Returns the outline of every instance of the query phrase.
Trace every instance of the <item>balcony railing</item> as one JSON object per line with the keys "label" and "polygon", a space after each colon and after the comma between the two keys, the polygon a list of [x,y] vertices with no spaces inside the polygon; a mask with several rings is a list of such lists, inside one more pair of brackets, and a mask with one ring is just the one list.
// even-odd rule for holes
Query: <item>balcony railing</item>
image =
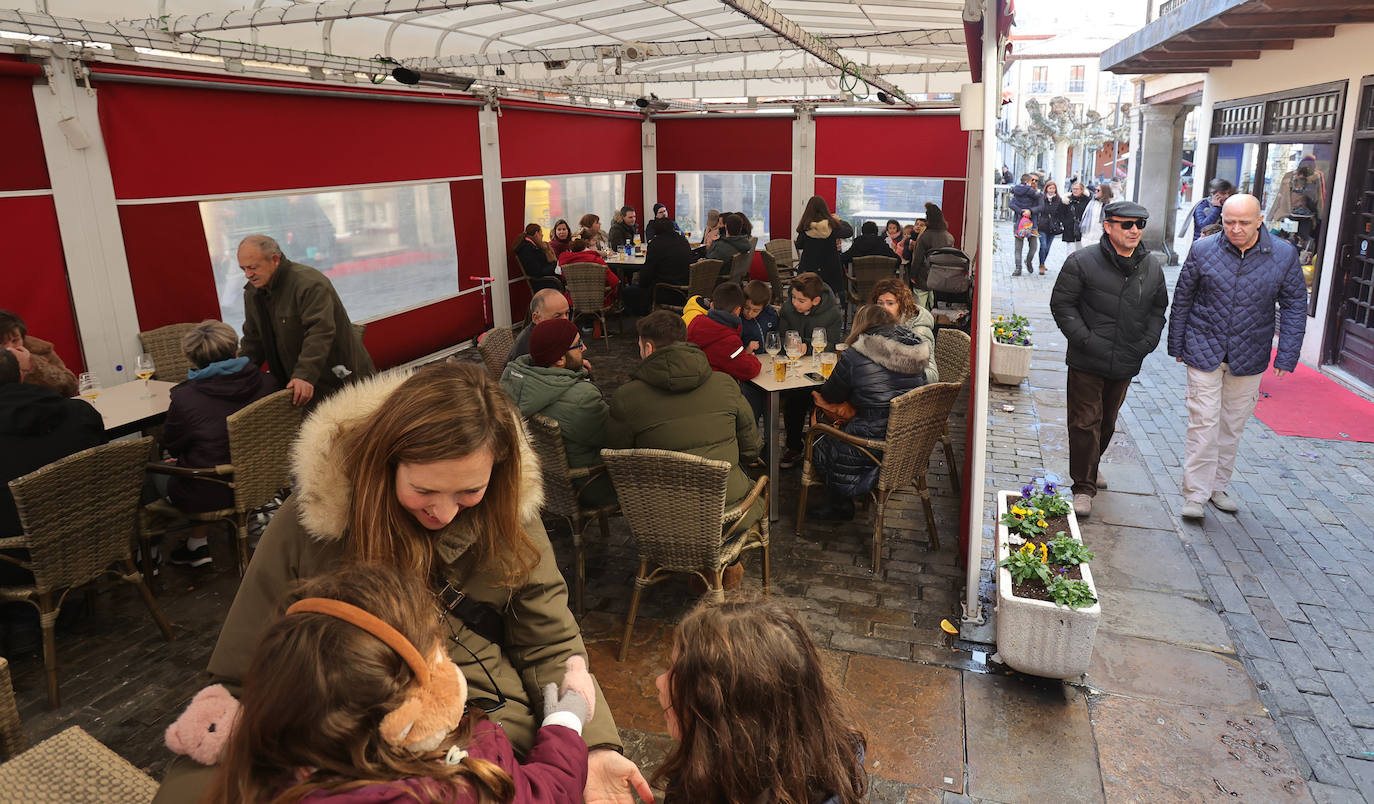
{"label": "balcony railing", "polygon": [[1067,91],[1071,93],[1081,93],[1085,91],[1085,79],[1069,79],[1067,87]]}
{"label": "balcony railing", "polygon": [[1159,11],[1160,17],[1182,6],[1187,0],[1166,0],[1161,6]]}
{"label": "balcony railing", "polygon": [[1030,84],[1030,93],[1045,93],[1049,91],[1049,81],[1032,81]]}

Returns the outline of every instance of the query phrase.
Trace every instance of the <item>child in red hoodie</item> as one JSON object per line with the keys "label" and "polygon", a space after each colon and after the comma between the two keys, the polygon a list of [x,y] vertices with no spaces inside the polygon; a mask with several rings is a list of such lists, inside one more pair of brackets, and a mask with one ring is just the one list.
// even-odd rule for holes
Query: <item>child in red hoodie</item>
{"label": "child in red hoodie", "polygon": [[745,301],[744,293],[740,286],[732,282],[724,282],[716,287],[712,294],[711,308],[706,314],[694,317],[687,328],[687,340],[701,348],[705,353],[712,369],[728,374],[742,383],[748,382],[759,374],[761,365],[757,357],[744,346],[740,335],[742,323],[740,313]]}

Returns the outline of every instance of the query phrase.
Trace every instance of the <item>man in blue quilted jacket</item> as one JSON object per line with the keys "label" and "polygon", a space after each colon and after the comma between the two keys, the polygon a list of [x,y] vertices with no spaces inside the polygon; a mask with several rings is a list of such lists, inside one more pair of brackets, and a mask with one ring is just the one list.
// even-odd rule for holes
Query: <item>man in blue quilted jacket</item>
{"label": "man in blue quilted jacket", "polygon": [[1187,406],[1189,414],[1183,470],[1184,517],[1201,520],[1207,500],[1221,511],[1235,513],[1239,505],[1226,493],[1242,431],[1255,406],[1263,372],[1269,365],[1274,334],[1276,305],[1280,314],[1278,351],[1273,361],[1275,377],[1295,369],[1305,333],[1307,292],[1295,248],[1264,230],[1260,202],[1250,194],[1231,195],[1222,208],[1223,237],[1202,238],[1194,243],[1177,282],[1168,330],[1168,353],[1188,366]]}

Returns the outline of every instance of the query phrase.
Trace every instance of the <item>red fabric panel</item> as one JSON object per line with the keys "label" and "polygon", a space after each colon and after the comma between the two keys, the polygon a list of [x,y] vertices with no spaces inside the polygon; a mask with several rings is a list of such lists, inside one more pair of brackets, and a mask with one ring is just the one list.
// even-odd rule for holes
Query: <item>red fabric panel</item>
{"label": "red fabric panel", "polygon": [[793,121],[789,118],[761,117],[743,118],[693,118],[657,120],[656,125],[656,138],[658,149],[658,165],[661,170],[698,171],[790,172],[792,168],[791,140]]}
{"label": "red fabric panel", "polygon": [[792,212],[791,208],[792,200],[792,178],[790,173],[776,173],[771,176],[770,189],[770,219],[769,223],[770,235],[771,239],[791,239],[795,223],[792,219]]}
{"label": "red fabric panel", "polygon": [[229,90],[208,85],[170,86],[102,82],[98,109],[118,199],[216,194],[429,179],[480,174],[481,170],[475,107],[447,104],[394,102],[347,95],[320,97]]}
{"label": "red fabric panel", "polygon": [[659,172],[657,176],[657,193],[656,202],[665,204],[669,208],[670,217],[674,217],[677,213],[675,206],[676,174]]}
{"label": "red fabric panel", "polygon": [[51,187],[32,92],[33,82],[30,77],[0,77],[0,109],[4,109],[4,124],[0,126],[0,153],[5,155],[0,161],[0,191],[45,189]]}
{"label": "red fabric panel", "polygon": [[[502,185],[504,218],[507,237],[506,244],[513,243],[523,230],[524,223],[523,218],[526,181],[504,181]],[[524,321],[529,306],[530,294],[527,284],[519,279],[525,276],[519,262],[508,247],[506,253],[509,276],[514,281],[509,284],[510,303],[512,319],[516,321]]]}
{"label": "red fabric panel", "polygon": [[836,207],[837,187],[837,179],[831,178],[818,177],[815,181],[815,189],[814,194],[819,195],[825,199],[832,213],[833,213]]}
{"label": "red fabric panel", "polygon": [[502,175],[506,177],[528,177],[575,173],[599,173],[637,171],[642,169],[642,154],[640,142],[641,121],[634,118],[612,118],[523,110],[504,110],[500,119],[499,128]]}
{"label": "red fabric panel", "polygon": [[941,203],[941,210],[945,216],[949,231],[953,235],[956,247],[961,247],[963,229],[966,185],[966,181],[945,181],[943,188],[943,197]]}
{"label": "red fabric panel", "polygon": [[6,282],[0,305],[24,318],[29,334],[53,343],[56,352],[72,371],[79,373],[85,370],[78,331],[71,301],[59,228],[53,200],[50,196],[0,198],[0,240],[7,244],[6,264],[17,274],[22,265],[22,275]]}
{"label": "red fabric panel", "polygon": [[816,173],[820,175],[853,176],[965,177],[968,158],[968,135],[959,128],[958,113],[950,115],[823,116],[816,119]]}
{"label": "red fabric panel", "polygon": [[483,189],[481,179],[450,183],[451,204],[454,221],[460,290],[480,286],[471,276],[489,276],[489,271]]}
{"label": "red fabric panel", "polygon": [[[643,190],[643,173],[627,173],[625,180],[624,205],[632,207],[637,211],[637,225],[642,233],[645,222],[652,216],[647,214]],[[605,224],[608,229],[609,224]]]}
{"label": "red fabric panel", "polygon": [[201,216],[196,201],[164,204],[126,205],[118,207],[130,277],[140,329],[145,331],[169,324],[221,318],[214,275]]}
{"label": "red fabric panel", "polygon": [[472,292],[369,323],[365,335],[365,345],[378,370],[401,364],[475,336],[484,329],[483,301],[481,292]]}

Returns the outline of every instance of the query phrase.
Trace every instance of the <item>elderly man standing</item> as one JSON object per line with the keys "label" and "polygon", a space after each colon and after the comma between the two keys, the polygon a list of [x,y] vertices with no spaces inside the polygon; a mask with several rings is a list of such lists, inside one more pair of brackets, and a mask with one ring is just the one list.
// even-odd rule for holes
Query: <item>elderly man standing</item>
{"label": "elderly man standing", "polygon": [[1158,259],[1140,244],[1149,211],[1132,201],[1117,201],[1104,207],[1103,235],[1097,248],[1083,248],[1068,255],[1049,301],[1056,323],[1067,339],[1067,421],[1074,510],[1079,517],[1090,516],[1093,496],[1107,485],[1099,472],[1100,458],[1110,444],[1119,410],[1126,396],[1131,379],[1139,373],[1144,359],[1157,346],[1164,326],[1168,297],[1163,271]]}
{"label": "elderly man standing", "polygon": [[341,387],[347,378],[360,379],[375,374],[374,366],[331,282],[319,270],[287,260],[275,239],[261,234],[247,236],[239,245],[237,258],[247,280],[244,290],[245,319],[240,354],[249,358],[255,366],[266,362],[272,374],[293,393],[293,404],[300,406],[325,397]]}
{"label": "elderly man standing", "polygon": [[1195,241],[1178,278],[1168,334],[1168,353],[1189,367],[1186,400],[1189,417],[1183,469],[1183,517],[1201,519],[1208,499],[1217,509],[1234,514],[1239,507],[1226,492],[1243,429],[1255,406],[1263,371],[1268,367],[1275,330],[1275,307],[1280,313],[1278,350],[1273,362],[1275,377],[1295,369],[1305,333],[1306,290],[1296,249],[1264,229],[1260,203],[1252,194],[1232,195],[1221,208],[1222,236]]}

